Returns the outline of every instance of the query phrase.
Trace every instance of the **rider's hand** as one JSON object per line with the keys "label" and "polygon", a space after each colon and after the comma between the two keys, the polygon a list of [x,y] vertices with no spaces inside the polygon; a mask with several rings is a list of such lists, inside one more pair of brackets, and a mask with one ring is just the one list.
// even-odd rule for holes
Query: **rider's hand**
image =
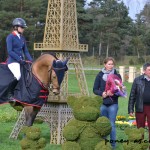
{"label": "rider's hand", "polygon": [[26,62],[25,60],[21,60],[20,63],[21,64],[23,65],[27,63]]}

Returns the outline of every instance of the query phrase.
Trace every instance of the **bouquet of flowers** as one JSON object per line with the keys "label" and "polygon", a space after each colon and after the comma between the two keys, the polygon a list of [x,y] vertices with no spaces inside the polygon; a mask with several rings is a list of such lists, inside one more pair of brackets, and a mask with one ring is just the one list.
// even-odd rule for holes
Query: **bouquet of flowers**
{"label": "bouquet of flowers", "polygon": [[118,76],[114,74],[109,74],[111,75],[108,75],[106,83],[105,91],[107,92],[108,90],[113,94],[114,94],[118,96],[125,97],[127,97],[126,87],[123,85],[122,81]]}
{"label": "bouquet of flowers", "polygon": [[125,121],[126,120],[126,116],[117,116],[116,119],[118,121]]}

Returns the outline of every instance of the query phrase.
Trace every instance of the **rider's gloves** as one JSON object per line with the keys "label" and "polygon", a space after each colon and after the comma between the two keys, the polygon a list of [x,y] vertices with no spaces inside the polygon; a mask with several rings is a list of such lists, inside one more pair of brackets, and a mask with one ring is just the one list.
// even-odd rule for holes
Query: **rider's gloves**
{"label": "rider's gloves", "polygon": [[20,64],[24,65],[25,63],[26,65],[26,61],[22,60],[21,59]]}

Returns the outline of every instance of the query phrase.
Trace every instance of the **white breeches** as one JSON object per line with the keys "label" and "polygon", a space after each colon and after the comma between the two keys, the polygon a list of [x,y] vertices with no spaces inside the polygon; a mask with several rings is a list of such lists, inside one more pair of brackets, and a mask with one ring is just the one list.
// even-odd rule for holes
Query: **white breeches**
{"label": "white breeches", "polygon": [[15,78],[19,81],[20,77],[21,78],[20,65],[19,63],[15,62],[7,65],[9,66],[8,67],[13,74]]}

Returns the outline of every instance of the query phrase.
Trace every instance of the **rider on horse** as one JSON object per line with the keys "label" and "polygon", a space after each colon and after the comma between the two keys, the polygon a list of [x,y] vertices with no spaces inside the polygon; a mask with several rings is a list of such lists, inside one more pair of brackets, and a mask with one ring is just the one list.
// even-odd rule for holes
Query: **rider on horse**
{"label": "rider on horse", "polygon": [[14,76],[14,77],[13,81],[9,84],[8,91],[8,96],[9,102],[13,104],[15,102],[13,98],[13,93],[14,89],[16,86],[18,82],[21,77],[20,66],[21,65],[25,64],[25,60],[24,56],[30,61],[32,62],[33,59],[32,58],[28,51],[25,39],[23,35],[24,29],[28,27],[27,26],[25,20],[21,18],[15,18],[12,23],[13,29],[12,33],[10,33],[7,37],[6,41],[7,45],[8,57],[7,61],[8,67]]}

